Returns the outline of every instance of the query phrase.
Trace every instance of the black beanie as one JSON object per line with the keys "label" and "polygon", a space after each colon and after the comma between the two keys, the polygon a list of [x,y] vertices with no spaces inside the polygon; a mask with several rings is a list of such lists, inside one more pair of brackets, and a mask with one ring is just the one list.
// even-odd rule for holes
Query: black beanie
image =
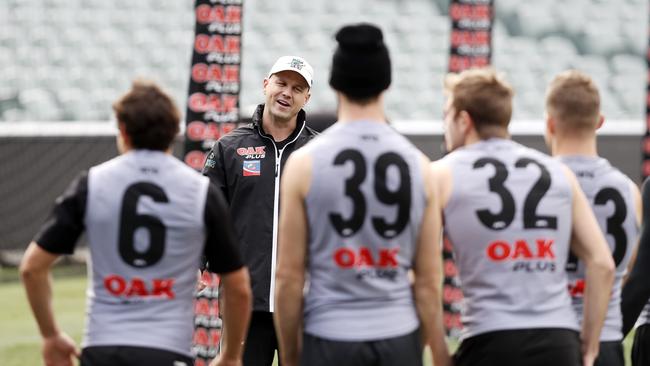
{"label": "black beanie", "polygon": [[331,73],[329,82],[331,87],[352,98],[361,99],[376,96],[389,87],[391,80],[391,65],[388,50],[383,41],[382,31],[374,25],[362,23],[362,24],[345,26],[338,31],[335,36],[338,46],[333,56]]}

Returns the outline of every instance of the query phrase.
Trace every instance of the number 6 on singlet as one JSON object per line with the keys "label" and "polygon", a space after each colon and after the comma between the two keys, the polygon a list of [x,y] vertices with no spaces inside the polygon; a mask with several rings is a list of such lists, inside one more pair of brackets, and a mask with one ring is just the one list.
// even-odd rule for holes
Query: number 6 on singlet
{"label": "number 6 on singlet", "polygon": [[[149,196],[154,202],[165,203],[169,202],[168,197],[161,187],[152,183],[144,182],[140,182],[130,185],[126,190],[122,202],[122,206],[119,227],[119,252],[122,259],[129,265],[140,268],[152,266],[160,260],[164,254],[166,233],[166,229],[163,223],[158,217],[151,215],[137,213],[137,206],[139,201],[142,196]],[[135,242],[134,238],[137,230],[142,228],[147,229],[149,236],[149,246],[144,250],[138,251],[135,247]]]}

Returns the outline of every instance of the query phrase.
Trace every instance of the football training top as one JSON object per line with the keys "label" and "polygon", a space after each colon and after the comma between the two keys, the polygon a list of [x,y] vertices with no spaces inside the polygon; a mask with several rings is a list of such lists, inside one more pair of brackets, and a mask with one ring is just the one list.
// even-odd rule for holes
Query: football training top
{"label": "football training top", "polygon": [[[620,341],[623,337],[621,330],[622,324],[622,318],[620,306],[622,282],[633,250],[636,245],[638,232],[635,203],[632,188],[632,181],[603,158],[584,156],[562,156],[558,158],[569,167],[575,174],[592,208],[613,255],[616,267],[615,278],[607,313],[600,337],[601,341]],[[585,266],[572,255],[567,266],[570,282],[570,290],[574,307],[581,321],[583,313],[583,294],[585,286]]]}
{"label": "football training top", "polygon": [[85,228],[90,252],[87,315],[83,346],[135,346],[157,348],[189,355],[193,328],[193,295],[197,282],[197,272],[202,254],[206,254],[211,271],[219,273],[231,272],[242,267],[224,200],[217,188],[210,184],[208,180],[172,156],[157,151],[135,150],[90,169],[87,175],[81,175],[57,201],[52,214],[34,240],[49,253],[72,254],[78,238]]}
{"label": "football training top", "polygon": [[567,275],[565,268],[569,251],[572,216],[572,189],[560,163],[546,155],[510,140],[495,138],[478,142],[456,150],[443,159],[452,171],[452,192],[444,210],[445,236],[451,242],[458,268],[464,299],[461,317],[464,327],[460,338],[470,337],[486,332],[511,329],[552,328],[578,329],[578,324],[567,289]]}
{"label": "football training top", "polygon": [[410,283],[407,274],[413,263],[426,200],[421,169],[422,155],[410,142],[387,125],[369,121],[337,123],[304,147],[313,160],[311,183],[306,203],[309,228],[308,261],[309,285],[304,305],[304,332],[328,340],[361,341],[390,338],[405,335],[416,329],[419,324]]}

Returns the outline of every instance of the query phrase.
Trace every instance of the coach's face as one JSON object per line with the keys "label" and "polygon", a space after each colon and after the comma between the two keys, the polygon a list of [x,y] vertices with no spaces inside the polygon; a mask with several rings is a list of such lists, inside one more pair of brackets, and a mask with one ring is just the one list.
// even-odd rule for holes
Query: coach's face
{"label": "coach's face", "polygon": [[444,131],[446,150],[450,152],[464,145],[464,137],[459,114],[453,106],[453,97],[450,96],[447,100],[444,111]]}
{"label": "coach's face", "polygon": [[300,74],[292,71],[283,71],[272,75],[268,79],[264,79],[265,106],[273,117],[280,120],[289,120],[295,117],[303,106],[306,104],[310,97],[310,90],[306,81]]}

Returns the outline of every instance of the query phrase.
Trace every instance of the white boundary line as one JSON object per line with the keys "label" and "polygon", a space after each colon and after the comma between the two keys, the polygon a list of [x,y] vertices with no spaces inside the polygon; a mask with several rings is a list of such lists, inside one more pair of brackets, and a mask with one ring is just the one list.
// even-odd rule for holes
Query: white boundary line
{"label": "white boundary line", "polygon": [[[118,133],[115,121],[86,121],[62,122],[0,122],[0,137],[60,136],[114,136]],[[443,135],[443,125],[441,120],[398,120],[390,122],[398,132],[407,135]],[[603,126],[598,133],[602,135],[636,135],[640,136],[645,134],[646,128],[643,120],[606,120]],[[510,131],[512,135],[543,135],[545,127],[544,120],[516,120],[510,123]],[[184,124],[181,124],[181,133],[184,133]]]}

